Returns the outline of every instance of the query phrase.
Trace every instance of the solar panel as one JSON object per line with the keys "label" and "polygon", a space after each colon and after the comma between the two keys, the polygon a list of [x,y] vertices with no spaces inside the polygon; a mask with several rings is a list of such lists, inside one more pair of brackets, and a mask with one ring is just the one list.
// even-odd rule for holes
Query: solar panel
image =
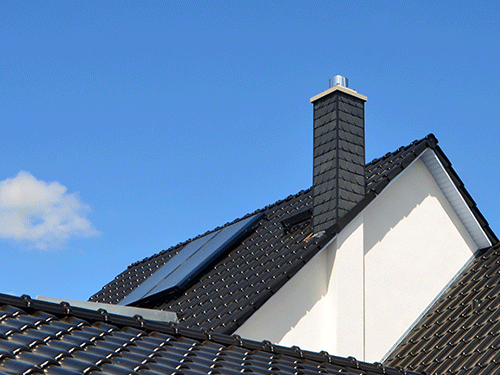
{"label": "solar panel", "polygon": [[212,260],[217,258],[243,238],[247,236],[254,226],[263,216],[263,214],[258,214],[237,222],[222,229],[202,237],[189,243],[183,248],[172,258],[122,300],[118,303],[122,305],[127,305],[152,296],[162,292],[182,287],[199,275],[210,262]]}
{"label": "solar panel", "polygon": [[123,299],[118,304],[125,305],[141,299],[161,282],[170,274],[175,271],[178,267],[197,251],[202,246],[217,234],[219,232],[215,232],[195,240],[186,245],[183,249],[159,269]]}

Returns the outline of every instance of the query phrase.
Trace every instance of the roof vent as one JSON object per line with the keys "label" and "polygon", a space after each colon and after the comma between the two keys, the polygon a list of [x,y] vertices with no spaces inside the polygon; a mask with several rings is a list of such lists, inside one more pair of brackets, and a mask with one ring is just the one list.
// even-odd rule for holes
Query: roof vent
{"label": "roof vent", "polygon": [[335,87],[333,86],[340,85],[346,87],[348,87],[348,79],[345,77],[340,75],[336,75],[336,76],[330,78],[330,88]]}
{"label": "roof vent", "polygon": [[[285,235],[289,233],[293,233],[301,227],[307,225],[310,220],[312,216],[312,209],[302,211],[281,221],[283,229]],[[298,225],[302,223],[304,225]]]}

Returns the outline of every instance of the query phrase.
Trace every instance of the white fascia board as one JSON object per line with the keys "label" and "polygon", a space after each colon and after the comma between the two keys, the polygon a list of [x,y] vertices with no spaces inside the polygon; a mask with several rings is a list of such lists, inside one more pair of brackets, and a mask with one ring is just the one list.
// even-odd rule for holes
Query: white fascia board
{"label": "white fascia board", "polygon": [[[385,187],[380,194],[384,191],[391,185],[415,163],[420,159],[424,162],[426,166],[459,218],[462,222],[476,244],[479,250],[493,245],[479,223],[451,178],[434,151],[428,148],[423,152],[414,160]],[[356,215],[347,226],[358,216],[365,212],[377,198],[376,196],[367,206]],[[327,247],[337,238],[336,234],[323,248]]]}
{"label": "white fascia board", "polygon": [[101,309],[105,310],[109,313],[129,317],[133,317],[137,315],[141,316],[145,320],[164,322],[171,322],[178,323],[177,315],[175,312],[159,310],[134,307],[110,304],[75,300],[41,296],[36,296],[36,299],[48,302],[57,303],[66,302],[71,306],[97,311]]}
{"label": "white fascia board", "polygon": [[449,175],[434,151],[431,149],[427,149],[418,157],[423,160],[429,171],[443,192],[450,204],[453,208],[480,250],[481,249],[493,245],[489,239],[473,213]]}

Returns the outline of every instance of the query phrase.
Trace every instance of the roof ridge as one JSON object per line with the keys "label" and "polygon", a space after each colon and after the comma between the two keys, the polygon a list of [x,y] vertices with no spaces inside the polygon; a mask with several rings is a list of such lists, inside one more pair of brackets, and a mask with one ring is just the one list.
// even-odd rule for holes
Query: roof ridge
{"label": "roof ridge", "polygon": [[405,146],[402,146],[395,150],[387,153],[381,157],[374,159],[368,163],[366,163],[365,168],[372,167],[376,165],[380,161],[386,160],[390,157],[398,154],[405,150],[406,150],[423,142],[427,142],[428,146],[433,149],[437,146],[438,142],[437,138],[435,137],[433,133],[429,133],[427,136],[421,139],[417,139]]}
{"label": "roof ridge", "polygon": [[[415,141],[365,165],[366,191],[364,198],[341,219],[326,230],[324,234],[310,239],[310,226],[301,227],[300,233],[283,237],[282,221],[288,214],[312,205],[311,187],[246,215],[243,218],[262,212],[266,214],[267,221],[260,221],[261,228],[255,231],[247,242],[243,242],[223,259],[218,260],[211,270],[203,273],[193,286],[176,292],[176,294],[144,306],[155,308],[167,308],[178,312],[181,323],[187,326],[202,325],[222,333],[231,334],[252,315],[253,311],[261,306],[307,263],[316,253],[347,225],[393,181],[427,150],[434,153],[451,178],[481,226],[493,243],[498,242],[454,171],[432,133],[425,137]],[[188,244],[192,239],[136,263],[118,275],[89,299],[93,301],[117,303],[170,259],[184,244]],[[228,305],[220,305],[209,311],[205,311],[204,302],[211,301],[210,293],[223,293],[228,298],[242,297],[251,298],[245,308],[232,309],[240,303]],[[239,280],[240,276],[233,276],[232,271],[242,274],[240,281],[244,284],[226,285],[222,277],[235,277]],[[265,279],[249,281],[253,276],[241,273],[253,267]],[[282,251],[287,261],[273,257],[277,251]],[[237,219],[221,227],[229,225],[243,219]],[[215,286],[220,277],[223,284]],[[252,260],[246,258],[246,254],[251,254]],[[223,291],[219,291],[220,285],[225,285]],[[259,258],[265,254],[267,258]]]}
{"label": "roof ridge", "polygon": [[152,260],[157,257],[163,255],[180,247],[188,244],[191,242],[219,230],[223,229],[247,218],[263,212],[275,206],[279,205],[311,190],[312,188],[300,190],[296,195],[290,195],[284,199],[278,200],[271,204],[269,204],[262,208],[256,210],[232,221],[226,223],[222,225],[207,231],[203,233],[172,246],[153,255],[132,263],[126,268],[129,269],[139,264]]}
{"label": "roof ridge", "polygon": [[[297,194],[291,194],[287,197],[276,201],[261,208],[249,213],[239,218],[237,218],[222,225],[207,231],[194,237],[178,243],[153,255],[137,261],[130,264],[127,269],[131,268],[139,264],[152,260],[157,257],[165,254],[189,243],[195,240],[245,219],[256,214],[263,212],[275,206],[279,205],[296,197],[312,190],[312,186],[308,188],[300,190]],[[370,162],[365,164],[365,169],[371,165],[375,165],[379,161],[386,160],[388,157],[396,155],[402,151],[422,142],[427,141],[428,145],[435,147],[438,141],[434,135],[435,134],[429,133],[426,137],[412,142],[408,146],[403,146],[392,152],[390,152],[379,158],[375,158]]]}
{"label": "roof ridge", "polygon": [[[131,264],[122,272],[116,276],[89,299],[93,301],[107,302],[121,300],[123,293],[134,289],[137,283],[147,278],[166,263],[185,246],[193,241],[251,216],[262,212],[269,214],[277,208],[295,200],[310,197],[312,186],[285,198],[249,213],[244,216],[192,238]],[[430,145],[437,145],[437,140],[430,134],[424,138],[414,141],[410,144],[387,154],[365,165],[366,191],[365,198],[348,213],[339,223],[335,223],[336,228],[330,228],[326,236],[322,236],[319,245],[333,236],[332,230],[336,232],[370,202],[404,169]]]}

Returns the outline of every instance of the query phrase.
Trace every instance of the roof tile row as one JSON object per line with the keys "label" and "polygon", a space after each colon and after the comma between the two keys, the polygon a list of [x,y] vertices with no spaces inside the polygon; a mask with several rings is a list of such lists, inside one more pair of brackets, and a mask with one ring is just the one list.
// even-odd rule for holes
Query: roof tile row
{"label": "roof tile row", "polygon": [[303,351],[296,347],[290,348],[274,345],[268,342],[257,342],[243,339],[237,336],[228,336],[200,329],[191,329],[172,323],[168,324],[91,311],[63,304],[59,305],[30,299],[0,295],[0,374],[54,374],[58,375],[91,374],[140,374],[144,375],[163,374],[239,374],[243,373],[268,374],[328,374],[339,373],[363,375],[388,374],[398,375],[410,373],[376,364],[359,362],[353,358],[341,358],[322,353]]}

